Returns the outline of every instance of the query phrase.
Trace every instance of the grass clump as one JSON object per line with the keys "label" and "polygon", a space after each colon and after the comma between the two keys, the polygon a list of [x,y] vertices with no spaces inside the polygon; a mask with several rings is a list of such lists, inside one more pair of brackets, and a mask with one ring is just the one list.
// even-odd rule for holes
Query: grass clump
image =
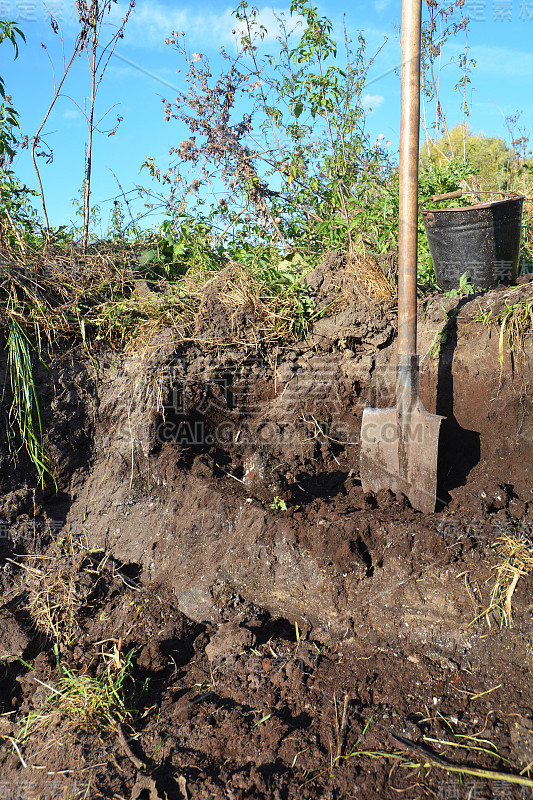
{"label": "grass clump", "polygon": [[498,556],[498,563],[491,569],[495,576],[490,595],[489,605],[471,621],[470,626],[481,619],[485,619],[490,629],[492,626],[491,618],[495,617],[500,627],[512,627],[513,623],[512,612],[512,599],[518,583],[521,577],[527,577],[533,570],[533,544],[530,537],[513,530],[509,530],[496,539],[491,546]]}
{"label": "grass clump", "polygon": [[[525,357],[525,346],[526,338],[533,335],[533,296],[519,300],[515,303],[511,302],[514,293],[518,291],[522,292],[524,287],[520,286],[509,291],[505,298],[504,305],[499,311],[491,308],[484,310],[480,307],[479,312],[473,318],[473,322],[480,322],[485,326],[496,326],[499,331],[498,344],[500,368],[500,381],[503,374],[505,347],[506,340],[512,353],[518,356]],[[533,292],[533,284],[530,284]]]}
{"label": "grass clump", "polygon": [[523,353],[525,337],[533,334],[533,297],[513,304],[509,304],[506,299],[504,309],[500,311],[496,318],[497,323],[500,327],[499,344],[499,354],[500,364],[503,369],[504,347],[505,334],[507,334],[508,343],[512,351]]}
{"label": "grass clump", "polygon": [[[32,358],[33,347],[19,320],[14,314],[10,319],[6,345],[7,353],[6,369],[0,405],[4,403],[9,392],[11,401],[7,410],[7,436],[12,457],[16,460],[18,452],[24,447],[37,471],[39,483],[43,486],[45,475],[52,475],[49,463],[44,451],[42,426],[39,405],[33,377]],[[37,354],[41,362],[39,349],[37,344]],[[16,443],[14,434],[18,434],[18,443]]]}
{"label": "grass clump", "polygon": [[100,734],[107,732],[116,733],[122,724],[131,725],[136,715],[133,702],[135,683],[132,673],[134,650],[123,655],[115,644],[112,653],[103,654],[103,660],[95,671],[94,664],[79,670],[72,670],[60,661],[59,650],[57,644],[54,649],[58,676],[48,683],[35,678],[36,682],[49,692],[37,710],[27,715],[20,724],[17,736],[13,740],[19,749],[36,732],[52,724],[65,720],[78,730]]}
{"label": "grass clump", "polygon": [[54,545],[51,555],[43,556],[41,568],[28,567],[28,600],[26,608],[37,630],[46,637],[60,643],[69,645],[78,637],[80,618],[90,612],[98,595],[102,579],[102,571],[107,559],[98,557],[101,553],[90,552],[81,540],[69,534]]}
{"label": "grass clump", "polygon": [[71,670],[58,659],[59,678],[55,686],[54,696],[49,702],[51,708],[62,716],[72,720],[87,730],[101,728],[115,730],[118,723],[132,723],[134,713],[127,699],[127,685],[132,683],[132,662],[134,651],[130,651],[123,656],[115,643],[112,654],[106,654],[103,665],[94,676],[83,672]]}
{"label": "grass clump", "polygon": [[492,546],[500,559],[494,570],[496,574],[495,581],[490,597],[490,605],[483,613],[490,628],[490,614],[495,613],[501,627],[512,627],[512,600],[517,584],[521,577],[526,577],[533,571],[533,544],[529,537],[519,535],[516,531],[504,534],[495,541]]}

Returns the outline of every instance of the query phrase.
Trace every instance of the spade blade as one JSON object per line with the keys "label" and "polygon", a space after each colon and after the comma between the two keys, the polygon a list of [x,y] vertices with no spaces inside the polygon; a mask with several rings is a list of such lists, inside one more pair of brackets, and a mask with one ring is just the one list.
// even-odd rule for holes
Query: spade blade
{"label": "spade blade", "polygon": [[437,471],[438,441],[442,416],[427,413],[419,399],[413,409],[400,421],[397,407],[386,409],[364,409],[361,432],[360,473],[363,490],[376,492],[383,488],[389,489],[395,493],[402,492],[408,497],[412,506],[425,513],[431,513],[435,511]]}

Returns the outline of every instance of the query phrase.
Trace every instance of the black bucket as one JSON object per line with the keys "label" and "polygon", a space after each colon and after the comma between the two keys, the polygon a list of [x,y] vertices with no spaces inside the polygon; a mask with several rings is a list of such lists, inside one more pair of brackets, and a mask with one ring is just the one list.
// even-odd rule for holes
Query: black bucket
{"label": "black bucket", "polygon": [[517,277],[521,229],[522,207],[524,196],[513,193],[505,193],[505,198],[459,208],[430,209],[420,208],[423,219],[438,286],[443,290],[457,289],[462,275],[466,272],[468,282],[476,286],[487,288],[514,282]]}

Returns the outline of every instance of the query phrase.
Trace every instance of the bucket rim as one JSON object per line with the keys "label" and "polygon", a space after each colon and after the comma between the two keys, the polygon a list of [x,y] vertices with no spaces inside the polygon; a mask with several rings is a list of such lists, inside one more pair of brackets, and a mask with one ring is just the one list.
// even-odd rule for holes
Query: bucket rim
{"label": "bucket rim", "polygon": [[[515,192],[510,192],[502,191],[500,192],[486,192],[489,194],[496,194],[505,195],[502,199],[486,201],[462,207],[440,208],[426,208],[421,204],[419,209],[422,214],[436,214],[451,212],[465,212],[473,210],[489,208],[493,206],[520,200],[522,201],[526,199],[525,195]],[[481,194],[485,192],[478,193]]]}

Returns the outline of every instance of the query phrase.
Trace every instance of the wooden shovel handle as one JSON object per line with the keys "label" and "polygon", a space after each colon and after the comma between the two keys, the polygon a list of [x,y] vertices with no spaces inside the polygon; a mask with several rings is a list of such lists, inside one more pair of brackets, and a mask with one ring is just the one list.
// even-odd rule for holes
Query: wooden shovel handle
{"label": "wooden shovel handle", "polygon": [[451,199],[460,198],[463,193],[463,189],[459,189],[452,192],[442,194],[438,194],[431,196],[431,201],[436,202]]}
{"label": "wooden shovel handle", "polygon": [[399,179],[398,307],[398,356],[410,356],[417,353],[416,319],[417,305],[416,291],[417,279],[418,176],[419,144],[420,91],[421,10],[421,0],[402,0],[401,59],[401,109]]}

